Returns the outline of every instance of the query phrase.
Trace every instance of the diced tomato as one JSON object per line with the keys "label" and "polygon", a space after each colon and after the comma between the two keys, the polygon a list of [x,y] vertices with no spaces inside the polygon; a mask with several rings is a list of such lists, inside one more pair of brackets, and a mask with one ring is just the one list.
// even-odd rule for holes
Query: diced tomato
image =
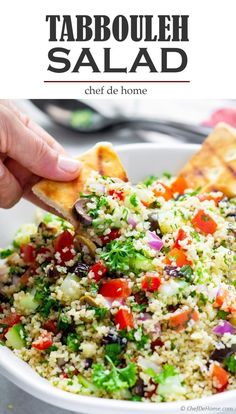
{"label": "diced tomato", "polygon": [[54,248],[55,246],[55,252],[60,253],[60,259],[62,260],[58,261],[63,264],[68,261],[69,261],[74,258],[74,253],[72,250],[74,246],[73,241],[73,237],[71,233],[67,230],[65,230],[65,231],[58,235],[55,241]]}
{"label": "diced tomato", "polygon": [[188,260],[186,255],[184,251],[175,247],[170,251],[165,259],[165,263],[167,264],[171,264],[174,261],[177,267],[182,267],[186,265],[192,265],[192,262]]}
{"label": "diced tomato", "polygon": [[152,273],[147,272],[144,276],[141,283],[142,289],[146,291],[152,292],[157,291],[161,284],[161,280],[160,277]]}
{"label": "diced tomato", "polygon": [[198,198],[201,202],[206,200],[211,201],[211,200],[214,201],[216,206],[218,206],[218,203],[222,200],[224,196],[223,195],[216,197],[213,196],[209,194],[200,194],[197,196]]}
{"label": "diced tomato", "polygon": [[59,333],[58,332],[57,322],[54,320],[50,319],[46,321],[45,321],[43,325],[43,329],[44,329],[55,334]]}
{"label": "diced tomato", "polygon": [[182,229],[179,229],[177,236],[177,237],[173,246],[173,248],[180,248],[181,250],[181,247],[179,243],[180,241],[184,240],[187,236],[186,232]]}
{"label": "diced tomato", "polygon": [[219,365],[215,363],[211,366],[210,372],[213,380],[213,386],[220,391],[222,391],[227,387],[229,378],[229,375],[225,369],[224,369]]}
{"label": "diced tomato", "polygon": [[130,295],[131,291],[131,290],[126,279],[119,278],[117,279],[112,279],[107,281],[102,284],[99,290],[99,293],[105,297],[115,299],[120,298],[125,299]]}
{"label": "diced tomato", "polygon": [[107,272],[108,270],[106,266],[101,262],[98,262],[96,263],[90,267],[89,273],[89,277],[90,276],[95,279],[96,282],[99,282]]}
{"label": "diced tomato", "polygon": [[35,247],[29,244],[24,244],[20,246],[20,250],[21,256],[25,263],[27,264],[31,264],[35,262],[36,252],[36,251]]}
{"label": "diced tomato", "polygon": [[32,343],[32,347],[36,349],[42,351],[40,350],[45,350],[49,348],[53,344],[52,337],[52,333],[50,332],[45,331]]}
{"label": "diced tomato", "polygon": [[212,217],[203,211],[205,210],[199,210],[192,220],[192,223],[195,228],[201,231],[206,234],[212,234],[216,231],[217,227],[217,225],[215,221],[211,218]]}
{"label": "diced tomato", "polygon": [[132,328],[134,327],[134,323],[133,316],[131,311],[127,309],[119,309],[115,316],[115,324],[118,325],[118,329],[120,330],[127,329],[128,327]]}
{"label": "diced tomato", "polygon": [[16,313],[12,313],[2,319],[0,319],[0,323],[7,326],[9,328],[17,324],[21,321],[21,316],[18,314]]}
{"label": "diced tomato", "polygon": [[190,309],[188,310],[184,310],[180,312],[178,312],[170,316],[169,322],[169,326],[172,328],[174,328],[179,331],[184,329],[185,328],[186,328],[188,322],[189,322],[192,318],[195,322],[199,320],[199,316],[198,311]]}
{"label": "diced tomato", "polygon": [[[229,298],[229,294],[227,290],[221,288],[217,293],[213,306],[217,308],[221,308],[227,301],[228,296]],[[227,305],[223,307],[225,310],[229,310]],[[226,307],[227,309],[224,308]]]}
{"label": "diced tomato", "polygon": [[175,193],[184,194],[185,190],[189,187],[188,186],[186,179],[182,176],[180,176],[172,183],[171,188],[172,192]]}
{"label": "diced tomato", "polygon": [[156,182],[159,184],[158,186],[159,188],[160,183],[163,188],[163,190],[155,189],[153,191],[156,197],[161,196],[167,201],[171,199],[173,196],[172,190],[166,185],[164,183]]}
{"label": "diced tomato", "polygon": [[121,201],[125,200],[124,199],[124,192],[120,190],[110,190],[109,193],[109,195],[113,196],[115,198],[119,199]]}
{"label": "diced tomato", "polygon": [[106,235],[100,236],[100,239],[103,245],[107,244],[108,243],[113,240],[117,239],[120,235],[120,231],[117,229],[112,229],[110,233]]}

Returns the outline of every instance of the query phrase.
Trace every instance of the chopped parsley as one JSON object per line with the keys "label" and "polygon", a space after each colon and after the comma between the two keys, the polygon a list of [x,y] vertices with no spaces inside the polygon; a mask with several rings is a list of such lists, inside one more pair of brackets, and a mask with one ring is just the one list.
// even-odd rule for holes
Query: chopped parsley
{"label": "chopped parsley", "polygon": [[99,287],[97,283],[93,282],[91,282],[90,287],[90,292],[93,296],[97,296],[96,295],[98,292]]}
{"label": "chopped parsley", "polygon": [[230,313],[223,310],[224,309],[219,309],[217,312],[217,316],[219,319],[223,319],[223,320],[227,319],[227,317],[229,314]]}
{"label": "chopped parsley", "polygon": [[123,272],[129,270],[130,259],[135,256],[135,250],[132,242],[129,238],[125,241],[121,240],[115,240],[111,242],[106,245],[106,249],[100,254],[100,258],[106,263],[110,270],[115,270]]}
{"label": "chopped parsley", "polygon": [[164,177],[168,179],[170,179],[172,176],[172,174],[168,172],[165,172],[161,175]]}
{"label": "chopped parsley", "polygon": [[231,355],[225,359],[224,364],[228,371],[233,374],[236,374],[236,357],[235,355]]}
{"label": "chopped parsley", "polygon": [[143,349],[148,342],[149,338],[148,335],[145,335],[140,327],[136,331],[135,329],[127,331],[125,330],[124,330],[120,332],[121,337],[125,337],[128,341],[135,342],[138,350],[139,350]]}
{"label": "chopped parsley", "polygon": [[179,274],[184,277],[187,282],[192,282],[193,278],[193,270],[190,265],[184,265],[184,267],[183,265],[179,271]]}
{"label": "chopped parsley", "polygon": [[78,352],[80,344],[81,336],[75,333],[69,333],[67,337],[66,343],[69,350],[69,351],[74,352]]}
{"label": "chopped parsley", "polygon": [[120,344],[118,343],[113,343],[109,344],[106,344],[105,347],[105,356],[109,357],[112,361],[115,364],[113,365],[118,365],[120,361],[120,359],[119,357],[122,351],[122,348]]}
{"label": "chopped parsley", "polygon": [[4,259],[10,256],[13,252],[13,250],[8,248],[9,249],[1,250],[0,253],[0,259]]}
{"label": "chopped parsley", "polygon": [[90,307],[88,309],[94,310],[95,314],[95,317],[99,320],[103,320],[107,314],[108,313],[108,309],[103,307],[88,306]]}
{"label": "chopped parsley", "polygon": [[36,284],[37,288],[34,297],[35,301],[39,303],[38,312],[45,318],[49,317],[50,312],[52,309],[56,310],[60,310],[60,305],[58,301],[54,299],[50,296],[51,292],[50,291],[50,287],[49,283],[43,283],[43,281],[39,278],[38,277]]}
{"label": "chopped parsley", "polygon": [[64,331],[68,329],[70,325],[70,321],[66,314],[61,313],[58,320],[58,329]]}
{"label": "chopped parsley", "polygon": [[93,384],[99,388],[104,389],[108,392],[113,392],[124,389],[130,388],[134,386],[137,380],[137,368],[134,363],[130,363],[124,368],[118,369],[114,364],[110,358],[107,355],[106,358],[112,368],[109,369],[102,364],[93,364],[93,371],[92,378]]}
{"label": "chopped parsley", "polygon": [[143,184],[147,187],[151,186],[156,180],[157,182],[158,177],[153,175],[150,175],[150,176],[146,178],[143,182]]}
{"label": "chopped parsley", "polygon": [[129,199],[131,204],[135,207],[138,207],[139,203],[137,197],[137,196],[134,192],[130,197]]}
{"label": "chopped parsley", "polygon": [[146,371],[147,374],[152,378],[155,383],[159,384],[163,384],[167,378],[172,377],[178,375],[178,373],[175,367],[171,365],[167,364],[165,364],[161,372],[158,375],[152,368],[148,368]]}

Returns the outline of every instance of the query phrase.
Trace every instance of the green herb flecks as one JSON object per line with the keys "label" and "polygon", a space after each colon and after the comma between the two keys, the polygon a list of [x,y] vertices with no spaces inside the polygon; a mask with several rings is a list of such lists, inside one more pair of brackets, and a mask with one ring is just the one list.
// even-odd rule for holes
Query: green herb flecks
{"label": "green herb flecks", "polygon": [[163,384],[168,377],[172,377],[178,375],[178,373],[175,367],[171,365],[167,364],[165,364],[160,374],[156,374],[154,370],[152,368],[148,368],[146,371],[147,374],[152,378],[155,383],[159,384]]}
{"label": "green herb flecks", "polygon": [[0,250],[0,259],[5,259],[10,256],[13,252],[13,250],[9,248],[8,249],[2,250]]}
{"label": "green herb flecks", "polygon": [[81,339],[80,335],[79,335],[75,333],[71,333],[69,334],[68,335],[66,341],[67,346],[70,351],[76,353],[74,352],[78,352],[80,344]]}
{"label": "green herb flecks", "polygon": [[235,355],[231,355],[225,359],[224,364],[228,371],[233,374],[236,374],[236,357]]}

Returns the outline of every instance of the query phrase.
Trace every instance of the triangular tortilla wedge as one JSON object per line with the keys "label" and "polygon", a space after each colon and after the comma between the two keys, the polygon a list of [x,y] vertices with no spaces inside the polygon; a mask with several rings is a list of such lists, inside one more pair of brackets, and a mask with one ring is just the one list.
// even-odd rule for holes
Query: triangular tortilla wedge
{"label": "triangular tortilla wedge", "polygon": [[70,182],[61,182],[44,179],[34,185],[32,189],[33,193],[47,205],[55,209],[63,217],[70,222],[76,227],[79,225],[73,213],[73,207],[76,201],[78,200],[80,193],[84,191],[86,181],[92,171],[97,171],[102,175],[121,179],[123,181],[128,181],[127,174],[116,152],[110,143],[103,142],[96,145],[91,149],[77,158],[83,162],[83,166],[80,174],[78,178]]}
{"label": "triangular tortilla wedge", "polygon": [[188,184],[189,188],[193,188],[201,187],[201,192],[220,191],[224,192],[228,197],[236,196],[236,130],[224,123],[219,123],[214,129],[204,142],[201,148],[182,169],[179,174],[185,178]]}

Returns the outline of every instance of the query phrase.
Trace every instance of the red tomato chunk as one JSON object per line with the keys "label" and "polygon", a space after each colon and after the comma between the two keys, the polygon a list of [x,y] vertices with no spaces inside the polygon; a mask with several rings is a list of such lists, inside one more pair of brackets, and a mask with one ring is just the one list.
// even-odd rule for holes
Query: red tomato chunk
{"label": "red tomato chunk", "polygon": [[203,211],[205,210],[199,210],[192,220],[192,223],[195,228],[206,234],[212,234],[216,231],[217,227],[217,225],[215,221],[211,218],[212,217]]}
{"label": "red tomato chunk", "polygon": [[118,325],[118,329],[121,330],[129,328],[127,327],[133,328],[134,326],[133,316],[130,310],[126,309],[120,309],[115,316],[115,324]]}
{"label": "red tomato chunk", "polygon": [[90,276],[95,279],[96,282],[99,282],[107,272],[108,270],[106,266],[101,262],[98,262],[96,263],[90,267],[89,273],[89,277]]}
{"label": "red tomato chunk", "polygon": [[103,283],[100,288],[99,293],[105,297],[114,299],[119,298],[125,299],[130,295],[131,291],[129,287],[128,282],[124,279],[119,278],[121,279],[113,279]]}
{"label": "red tomato chunk", "polygon": [[56,252],[60,254],[60,256],[62,264],[73,259],[74,255],[74,253],[72,250],[74,246],[73,243],[73,237],[71,233],[66,230],[60,234],[55,240],[55,245],[54,243],[55,251]]}
{"label": "red tomato chunk", "polygon": [[20,250],[21,256],[25,263],[27,264],[31,264],[35,262],[36,252],[36,251],[35,247],[29,244],[23,244],[22,246],[21,244]]}
{"label": "red tomato chunk", "polygon": [[150,273],[146,273],[143,278],[141,284],[143,290],[151,292],[157,291],[161,284],[161,280],[160,277],[154,274]]}
{"label": "red tomato chunk", "polygon": [[52,333],[50,332],[44,332],[32,343],[32,347],[36,349],[41,351],[44,350],[48,349],[53,344],[52,337]]}

